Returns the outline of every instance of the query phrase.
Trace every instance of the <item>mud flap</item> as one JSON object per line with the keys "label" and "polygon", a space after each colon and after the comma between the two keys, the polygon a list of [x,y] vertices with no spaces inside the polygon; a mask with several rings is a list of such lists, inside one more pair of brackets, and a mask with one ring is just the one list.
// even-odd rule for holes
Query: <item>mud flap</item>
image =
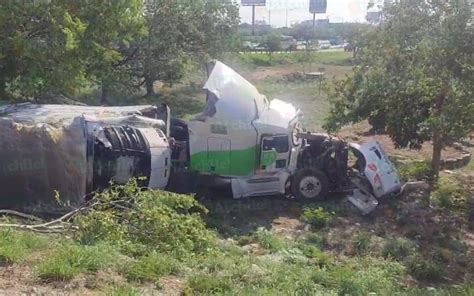
{"label": "mud flap", "polygon": [[348,199],[355,207],[361,211],[362,215],[366,215],[370,213],[378,206],[378,202],[376,198],[372,195],[370,193],[366,193],[360,189],[356,189],[355,188],[352,195],[348,197]]}
{"label": "mud flap", "polygon": [[352,195],[348,196],[348,200],[358,209],[361,211],[362,215],[366,215],[372,212],[378,205],[378,201],[375,196],[371,194],[369,189],[365,186],[361,179],[356,177],[351,179],[351,182],[357,187],[353,191]]}

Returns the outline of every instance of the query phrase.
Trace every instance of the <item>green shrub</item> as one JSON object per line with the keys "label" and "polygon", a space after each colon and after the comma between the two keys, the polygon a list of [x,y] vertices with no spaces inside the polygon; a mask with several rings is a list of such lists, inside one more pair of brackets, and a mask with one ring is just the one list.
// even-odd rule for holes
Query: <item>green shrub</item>
{"label": "green shrub", "polygon": [[431,165],[429,161],[419,161],[406,164],[402,164],[399,170],[400,177],[405,181],[414,180],[425,180],[432,181],[434,176],[433,171]]}
{"label": "green shrub", "polygon": [[326,237],[323,235],[316,233],[308,233],[305,239],[306,243],[312,244],[321,249],[325,247],[327,243]]}
{"label": "green shrub", "polygon": [[369,234],[364,232],[358,234],[353,238],[352,245],[356,251],[360,254],[362,254],[366,252],[370,249],[371,242],[371,238]]}
{"label": "green shrub", "polygon": [[48,242],[47,238],[39,235],[27,232],[16,231],[11,229],[0,230],[0,263],[4,263],[9,264],[16,263],[24,261],[29,254],[36,250],[38,250],[46,247]]}
{"label": "green shrub", "polygon": [[306,245],[305,247],[304,245],[301,247],[304,255],[309,258],[312,259],[313,262],[321,267],[326,266],[330,266],[332,263],[332,258],[324,252],[320,250],[314,246],[310,245]]}
{"label": "green shrub", "polygon": [[260,229],[254,234],[255,240],[262,248],[274,252],[281,250],[284,246],[285,245],[283,241],[277,236],[270,231],[264,229]]}
{"label": "green shrub", "polygon": [[382,254],[385,258],[390,257],[400,260],[404,259],[409,256],[414,252],[415,252],[416,248],[415,244],[411,241],[407,239],[403,238],[396,238],[394,239],[390,239],[386,242],[382,251]]}
{"label": "green shrub", "polygon": [[332,279],[328,284],[333,288],[337,290],[339,295],[366,295],[372,292],[378,295],[392,295],[396,291],[400,289],[400,282],[405,273],[405,268],[400,263],[385,259],[370,257],[355,257],[345,261],[330,271],[330,275]]}
{"label": "green shrub", "polygon": [[427,260],[420,256],[413,256],[407,263],[407,268],[410,274],[419,279],[426,280],[440,280],[445,274],[443,267],[435,261],[431,261]]}
{"label": "green shrub", "polygon": [[203,274],[198,274],[190,277],[187,282],[187,285],[184,291],[184,295],[208,294],[224,294],[232,288],[231,279],[227,277]]}
{"label": "green shrub", "polygon": [[133,287],[129,285],[118,285],[114,286],[111,292],[106,293],[106,295],[115,296],[138,296],[142,294],[139,291]]}
{"label": "green shrub", "polygon": [[51,281],[66,281],[70,280],[80,273],[87,272],[96,272],[101,269],[107,268],[116,264],[119,256],[114,247],[106,244],[100,244],[92,246],[86,246],[73,243],[67,243],[57,248],[52,255],[40,263],[37,268],[38,275],[41,279]]}
{"label": "green shrub", "polygon": [[308,223],[314,227],[314,228],[319,229],[323,228],[327,226],[332,222],[334,215],[333,213],[326,212],[323,208],[319,207],[317,208],[305,208],[301,217],[304,222]]}
{"label": "green shrub", "polygon": [[167,255],[166,255],[153,252],[149,255],[141,258],[135,262],[125,267],[124,273],[128,280],[142,282],[156,282],[160,277],[176,273],[179,271],[179,262],[175,259]]}
{"label": "green shrub", "polygon": [[456,179],[442,177],[438,179],[436,184],[435,189],[432,193],[432,200],[434,204],[440,207],[452,210],[463,210],[467,209],[468,193],[461,185]]}
{"label": "green shrub", "polygon": [[[192,196],[182,195],[161,191],[142,191],[135,180],[124,186],[116,186],[96,195],[95,199],[102,203],[92,210],[76,219],[74,223],[80,227],[76,238],[82,242],[91,244],[102,240],[106,240],[125,247],[132,253],[136,251],[138,255],[145,252],[144,247],[164,253],[173,253],[180,256],[185,255],[191,252],[200,254],[206,252],[215,247],[216,241],[216,234],[207,228],[201,216],[207,213],[206,209],[195,200]],[[111,207],[111,203],[118,203],[121,207]]]}

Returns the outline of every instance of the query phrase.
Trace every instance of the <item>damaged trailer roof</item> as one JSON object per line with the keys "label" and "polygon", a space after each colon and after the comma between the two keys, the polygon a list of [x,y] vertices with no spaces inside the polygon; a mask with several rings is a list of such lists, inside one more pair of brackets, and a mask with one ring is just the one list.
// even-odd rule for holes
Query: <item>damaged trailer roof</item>
{"label": "damaged trailer roof", "polygon": [[88,177],[91,173],[88,161],[88,136],[94,132],[89,130],[91,126],[112,125],[128,125],[136,127],[149,127],[158,128],[166,132],[166,122],[156,119],[162,107],[150,106],[100,107],[61,105],[39,105],[26,103],[22,104],[0,106],[0,189],[0,205],[4,207],[19,208],[29,211],[38,211],[53,212],[59,207],[55,199],[56,193],[60,194],[61,202],[68,206],[74,206],[81,203],[86,192]]}

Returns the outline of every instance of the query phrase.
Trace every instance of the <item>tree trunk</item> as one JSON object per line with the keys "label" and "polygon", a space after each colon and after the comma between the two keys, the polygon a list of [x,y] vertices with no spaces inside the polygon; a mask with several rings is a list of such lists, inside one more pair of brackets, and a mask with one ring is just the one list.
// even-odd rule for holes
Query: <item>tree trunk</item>
{"label": "tree trunk", "polygon": [[439,176],[440,167],[441,161],[441,154],[443,146],[443,140],[441,134],[437,131],[436,130],[433,134],[433,149],[432,162],[431,164],[433,172],[435,178]]}
{"label": "tree trunk", "polygon": [[102,85],[101,90],[102,88],[100,104],[103,105],[108,105],[108,100],[109,92],[108,87],[107,87],[105,82],[102,82]]}
{"label": "tree trunk", "polygon": [[146,95],[147,97],[151,97],[155,95],[154,86],[154,82],[153,80],[149,78],[145,78],[146,90]]}

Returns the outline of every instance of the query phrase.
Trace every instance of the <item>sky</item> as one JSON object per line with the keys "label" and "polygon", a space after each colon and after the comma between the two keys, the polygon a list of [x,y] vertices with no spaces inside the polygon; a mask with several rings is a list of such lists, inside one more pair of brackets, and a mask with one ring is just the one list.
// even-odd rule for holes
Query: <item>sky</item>
{"label": "sky", "polygon": [[[269,12],[270,9],[270,22],[272,26],[277,27],[285,26],[287,22],[289,26],[297,22],[312,19],[312,15],[309,11],[309,0],[266,0],[267,5],[264,7],[256,7],[256,20],[265,20],[268,24]],[[328,0],[327,13],[325,14],[317,14],[316,19],[324,19],[328,18],[332,22],[364,22],[365,20],[366,10],[369,0]],[[252,7],[242,7],[241,5],[240,10],[241,21],[247,23],[251,23],[252,19]],[[286,13],[288,9],[288,21],[286,18]]]}

